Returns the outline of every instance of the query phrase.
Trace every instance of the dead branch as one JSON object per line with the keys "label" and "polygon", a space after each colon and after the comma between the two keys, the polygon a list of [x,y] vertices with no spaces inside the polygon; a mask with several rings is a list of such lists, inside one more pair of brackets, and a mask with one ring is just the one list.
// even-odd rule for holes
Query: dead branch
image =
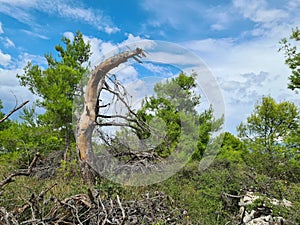
{"label": "dead branch", "polygon": [[[122,119],[128,122],[131,122],[137,125],[140,129],[134,126],[129,124],[130,123],[122,123],[114,122],[108,123],[97,122],[97,125],[102,126],[122,126],[126,127],[126,126],[131,128],[140,132],[143,131],[149,130],[147,125],[141,121],[140,120],[125,116],[121,115],[99,115],[96,117],[101,118],[109,119],[113,119],[117,118]],[[109,124],[111,125],[108,125]]]}
{"label": "dead branch", "polygon": [[35,164],[37,160],[40,156],[40,154],[41,153],[37,152],[34,157],[27,169],[27,170],[23,171],[25,170],[20,170],[15,172],[11,174],[6,178],[2,181],[0,183],[0,188],[1,188],[7,184],[13,182],[13,177],[20,176],[28,176],[30,175]]}
{"label": "dead branch", "polygon": [[105,88],[104,86],[103,89],[104,90],[105,90],[109,92],[118,98],[125,106],[129,112],[131,114],[135,116],[137,116],[135,112],[132,110],[130,106],[125,99],[121,96],[120,91],[117,91]]}
{"label": "dead branch", "polygon": [[233,198],[239,199],[245,196],[238,195],[234,195],[223,192],[222,195],[223,196],[231,198]]}
{"label": "dead branch", "polygon": [[[177,208],[170,209],[171,204],[172,206],[173,201],[170,197],[161,192],[147,193],[141,196],[139,200],[121,201],[120,197],[117,194],[116,199],[101,198],[99,190],[95,190],[93,194],[90,190],[88,194],[80,194],[61,200],[56,198],[52,199],[52,206],[47,205],[47,210],[45,206],[44,200],[42,204],[45,193],[55,186],[56,183],[38,195],[26,201],[26,209],[31,209],[31,215],[25,212],[25,210],[16,210],[12,212],[7,211],[4,207],[0,208],[0,224],[13,224],[11,225],[29,224],[101,224],[105,225],[112,224],[135,225],[140,224],[156,224],[160,223],[165,224],[183,224],[186,219],[186,213],[181,213],[184,211]],[[46,209],[46,214],[40,213]]]}
{"label": "dead branch", "polygon": [[132,125],[127,123],[111,122],[99,122],[101,123],[96,123],[97,125],[102,126],[116,126],[125,127],[129,127],[133,129],[137,130],[137,127],[136,127]]}
{"label": "dead branch", "polygon": [[20,109],[24,106],[30,101],[28,100],[24,102],[20,105],[18,106],[17,106],[11,111],[0,120],[0,124],[1,123],[8,119],[12,114]]}

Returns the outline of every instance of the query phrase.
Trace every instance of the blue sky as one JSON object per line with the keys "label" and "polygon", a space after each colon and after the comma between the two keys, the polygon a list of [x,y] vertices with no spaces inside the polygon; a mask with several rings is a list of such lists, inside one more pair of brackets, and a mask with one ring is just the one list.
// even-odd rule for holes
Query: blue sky
{"label": "blue sky", "polygon": [[[289,36],[293,27],[300,26],[300,0],[212,0],[208,1],[194,0],[174,0],[170,1],[150,0],[144,0],[136,1],[132,0],[120,1],[88,0],[84,1],[76,0],[0,0],[0,95],[5,107],[4,111],[8,112],[15,104],[15,97],[20,101],[35,98],[24,87],[20,87],[16,78],[16,73],[20,74],[28,60],[43,66],[44,61],[43,57],[44,53],[54,52],[54,46],[59,43],[63,35],[70,37],[79,29],[84,35],[86,40],[90,41],[93,53],[92,60],[94,64],[100,60],[103,55],[122,43],[129,43],[146,39],[168,41],[179,45],[194,53],[203,60],[214,76],[221,90],[225,104],[226,116],[226,129],[235,133],[235,127],[249,115],[253,109],[255,103],[264,95],[270,95],[279,101],[286,100],[292,101],[299,105],[299,96],[286,88],[290,71],[284,63],[283,53],[277,53],[280,38]],[[125,78],[130,79],[130,75],[138,72],[130,66],[122,72]]]}

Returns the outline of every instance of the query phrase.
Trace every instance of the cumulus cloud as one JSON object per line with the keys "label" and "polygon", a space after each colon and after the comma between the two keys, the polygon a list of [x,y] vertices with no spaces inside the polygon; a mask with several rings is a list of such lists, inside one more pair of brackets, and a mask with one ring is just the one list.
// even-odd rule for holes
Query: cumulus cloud
{"label": "cumulus cloud", "polygon": [[37,98],[32,94],[30,92],[27,88],[19,86],[19,82],[16,76],[17,74],[21,74],[22,73],[22,69],[21,68],[9,69],[1,69],[0,67],[0,78],[1,82],[0,89],[0,97],[3,103],[4,109],[3,111],[6,113],[13,109],[17,103],[20,103],[24,101],[29,100],[32,102]]}
{"label": "cumulus cloud", "polygon": [[[0,99],[2,100],[4,108],[3,112],[7,113],[11,110],[18,104],[27,100],[31,100],[29,104],[33,104],[38,97],[34,95],[25,87],[20,86],[18,78],[15,76],[18,74],[23,74],[23,69],[27,63],[27,62],[31,62],[38,65],[42,67],[46,64],[44,57],[36,55],[32,55],[27,53],[22,53],[16,58],[11,59],[7,64],[6,68],[0,68],[0,79],[1,83],[0,88]],[[17,118],[18,114],[17,112],[12,118]],[[1,60],[1,53],[0,58]]]}
{"label": "cumulus cloud", "polygon": [[[212,39],[206,39],[189,41],[181,44],[193,51],[202,58],[202,59],[208,66],[216,78],[222,90],[226,107],[226,127],[232,132],[236,132],[235,128],[240,122],[245,120],[247,116],[251,113],[256,102],[263,96],[270,95],[276,99],[282,99],[282,95],[287,100],[292,101],[296,103],[295,94],[287,89],[288,77],[290,73],[289,69],[284,63],[284,58],[282,53],[278,53],[280,36],[264,35],[265,29],[260,36],[254,39],[243,39],[244,36],[234,38]],[[289,26],[285,26],[285,24],[279,24],[271,29],[273,34],[281,29],[280,33],[290,34]]]}
{"label": "cumulus cloud", "polygon": [[136,69],[132,66],[128,66],[124,64],[122,65],[124,66],[120,66],[115,70],[110,71],[117,74],[117,76],[121,83],[126,84],[133,82],[137,82],[136,81],[138,78],[138,73]]}
{"label": "cumulus cloud", "polygon": [[7,66],[11,60],[11,56],[8,54],[2,53],[1,49],[0,52],[0,65],[5,66]]}

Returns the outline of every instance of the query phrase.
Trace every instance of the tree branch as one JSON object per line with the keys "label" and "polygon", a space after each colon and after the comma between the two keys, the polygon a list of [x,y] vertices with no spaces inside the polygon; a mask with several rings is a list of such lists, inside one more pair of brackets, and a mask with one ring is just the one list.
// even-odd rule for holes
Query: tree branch
{"label": "tree branch", "polygon": [[5,185],[14,181],[13,178],[13,177],[20,176],[29,176],[31,174],[33,167],[35,164],[37,160],[40,156],[40,154],[38,151],[35,155],[35,156],[32,161],[28,167],[26,171],[17,171],[14,173],[9,175],[7,178],[0,182],[0,188],[1,188]]}
{"label": "tree branch", "polygon": [[5,116],[0,120],[0,124],[1,123],[8,119],[12,114],[20,109],[30,101],[28,100],[22,103],[22,104],[17,107],[16,107]]}

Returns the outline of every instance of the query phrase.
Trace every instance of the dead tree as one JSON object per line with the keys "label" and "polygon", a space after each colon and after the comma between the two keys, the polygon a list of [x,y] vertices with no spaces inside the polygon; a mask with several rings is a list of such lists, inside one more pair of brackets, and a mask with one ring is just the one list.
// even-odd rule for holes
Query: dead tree
{"label": "dead tree", "polygon": [[[95,177],[99,174],[92,168],[91,164],[94,158],[94,153],[92,147],[92,135],[96,126],[130,126],[133,128],[141,127],[141,124],[136,120],[131,118],[134,113],[121,95],[121,92],[113,88],[110,88],[107,82],[109,70],[110,71],[129,60],[128,59],[132,58],[138,62],[141,63],[140,57],[145,57],[144,51],[139,48],[134,49],[136,50],[122,52],[105,60],[93,70],[88,82],[84,99],[83,111],[77,123],[76,135],[77,151],[79,155],[79,160],[83,179],[87,182],[93,183],[95,181]],[[99,102],[100,93],[105,90],[109,92],[123,102],[128,111],[131,116],[113,115],[109,116],[101,115],[98,112],[100,107]],[[109,118],[118,117],[126,120],[129,123],[117,123],[115,122],[101,123],[96,120],[100,117],[111,117]],[[117,80],[113,81],[114,85],[118,86]],[[132,126],[129,122],[134,122],[137,126]],[[109,106],[107,105],[102,107]]]}

